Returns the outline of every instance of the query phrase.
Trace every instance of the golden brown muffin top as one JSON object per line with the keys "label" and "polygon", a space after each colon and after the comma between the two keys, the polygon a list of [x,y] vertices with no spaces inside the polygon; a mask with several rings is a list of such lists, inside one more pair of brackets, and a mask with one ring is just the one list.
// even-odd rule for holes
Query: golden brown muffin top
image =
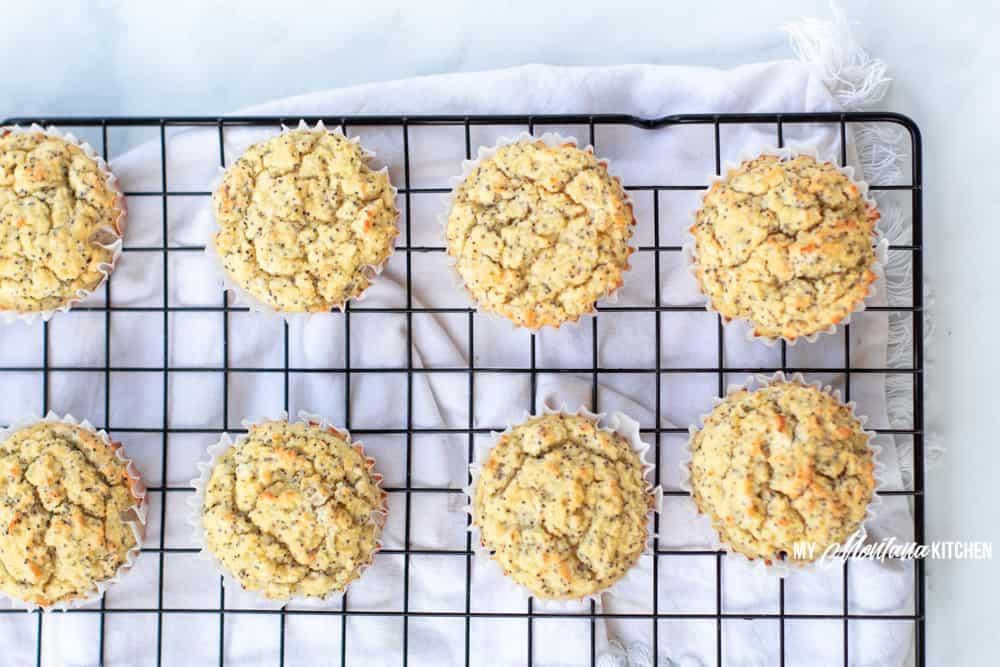
{"label": "golden brown muffin top", "polygon": [[456,260],[456,267],[471,295],[484,310],[504,315],[516,324],[534,328],[559,325],[593,311],[596,301],[621,286],[631,250],[628,244],[634,217],[621,185],[593,155],[570,144],[550,146],[540,140],[518,142],[500,147],[495,154],[482,160],[456,189],[446,228],[448,251]]}
{"label": "golden brown muffin top", "polygon": [[140,505],[133,492],[134,479],[127,472],[127,464],[116,456],[117,444],[109,445],[92,431],[68,423],[40,422],[16,431],[0,444],[0,590],[12,597],[42,606],[86,598],[96,591],[98,583],[109,581],[127,561],[127,554],[138,542],[129,521],[135,521],[138,515],[129,509]]}
{"label": "golden brown muffin top", "polygon": [[652,502],[639,456],[623,436],[598,428],[590,418],[567,414],[555,414],[532,418],[501,436],[483,467],[474,492],[473,522],[481,531],[482,543],[507,574],[537,597],[564,599],[583,598],[612,586],[636,563],[646,544],[648,515]]}
{"label": "golden brown muffin top", "polygon": [[875,277],[873,241],[878,214],[855,185],[832,164],[805,155],[786,160],[768,154],[745,162],[710,187],[691,231],[694,237],[695,273],[712,307],[725,317],[749,320],[758,336],[791,340],[826,330],[846,317],[866,296]]}
{"label": "golden brown muffin top", "polygon": [[213,199],[219,230],[214,238],[215,249],[231,279],[255,298],[277,310],[288,312],[321,312],[340,307],[369,287],[375,268],[387,261],[398,233],[394,191],[385,172],[372,170],[362,146],[338,133],[305,129],[284,132],[252,146],[226,171]]}
{"label": "golden brown muffin top", "polygon": [[253,425],[249,432],[216,461],[206,489],[202,517],[206,547],[245,589],[258,591],[270,598],[323,597],[346,588],[371,561],[379,546],[379,514],[384,512],[384,494],[379,486],[380,476],[372,472],[373,461],[366,458],[360,445],[350,443],[344,434],[312,424],[270,421]]}
{"label": "golden brown muffin top", "polygon": [[75,143],[39,132],[16,133],[0,128],[0,309],[25,313],[58,309],[79,298],[81,292],[93,292],[106,277],[101,269],[112,262],[114,252],[106,247],[120,238],[120,220],[123,213],[117,191],[108,184],[106,172]]}
{"label": "golden brown muffin top", "polygon": [[752,392],[745,389],[732,393],[711,412],[692,440],[691,483],[695,504],[709,517],[722,540],[738,553],[770,562],[783,554],[792,562],[795,543],[812,543],[816,559],[832,544],[841,544],[861,526],[874,492],[873,454],[861,425],[849,408],[821,390],[797,382],[776,382]]}

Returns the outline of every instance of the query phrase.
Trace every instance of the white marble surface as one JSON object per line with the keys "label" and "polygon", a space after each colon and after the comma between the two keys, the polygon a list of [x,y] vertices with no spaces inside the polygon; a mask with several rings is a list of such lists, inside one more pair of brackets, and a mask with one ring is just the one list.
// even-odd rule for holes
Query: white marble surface
{"label": "white marble surface", "polygon": [[[582,0],[569,7],[547,2],[428,3],[418,12],[402,2],[354,3],[317,9],[312,2],[242,2],[227,8],[215,3],[176,0],[168,3],[118,2],[85,3],[5,2],[0,23],[0,116],[47,114],[216,114],[283,96],[362,82],[454,71],[470,71],[524,63],[595,64],[646,62],[727,66],[791,55],[775,26],[805,14],[827,15],[825,2],[738,4],[715,0],[680,3],[596,2]],[[993,220],[1000,198],[990,167],[1000,153],[994,73],[1000,62],[1000,46],[993,33],[1000,20],[1000,7],[980,2],[965,10],[895,1],[879,3],[856,1],[843,3],[867,49],[889,62],[895,82],[883,108],[909,113],[921,126],[925,137],[925,271],[936,295],[937,340],[931,350],[935,365],[928,381],[928,425],[949,450],[943,463],[926,474],[928,538],[1000,540],[1000,509],[994,479],[1000,458],[991,436],[997,401],[986,393],[987,379],[1000,377],[997,338],[997,282],[989,257],[1000,244],[1000,229]],[[928,563],[928,664],[985,664],[993,653],[1000,602],[1000,566],[992,561]]]}

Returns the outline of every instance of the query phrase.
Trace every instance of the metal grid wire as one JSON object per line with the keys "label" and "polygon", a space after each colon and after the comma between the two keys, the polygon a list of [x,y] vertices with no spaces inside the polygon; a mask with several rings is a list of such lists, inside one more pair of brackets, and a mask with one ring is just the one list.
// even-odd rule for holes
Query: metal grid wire
{"label": "metal grid wire", "polygon": [[[299,117],[57,118],[15,118],[2,123],[82,127],[100,135],[99,150],[108,158],[108,130],[145,128],[158,133],[162,179],[160,191],[126,192],[129,197],[159,198],[162,203],[162,245],[124,247],[124,253],[163,257],[163,306],[114,306],[109,283],[104,288],[105,305],[77,307],[74,311],[97,311],[104,319],[104,365],[82,368],[52,364],[50,357],[50,323],[42,327],[42,364],[38,367],[4,366],[0,373],[35,371],[42,373],[42,406],[44,414],[50,407],[50,372],[89,370],[103,372],[105,418],[110,420],[111,373],[128,369],[111,364],[111,315],[120,312],[160,313],[163,317],[163,365],[141,369],[163,375],[162,427],[158,428],[124,428],[108,423],[97,425],[127,441],[133,433],[159,434],[163,485],[148,487],[150,496],[159,496],[160,540],[143,548],[144,558],[158,559],[158,598],[154,607],[112,608],[105,605],[66,612],[99,615],[97,656],[103,665],[105,658],[105,623],[110,614],[156,615],[156,664],[162,664],[165,615],[218,613],[218,665],[225,664],[225,615],[230,614],[271,614],[279,616],[278,665],[285,664],[286,618],[294,614],[324,614],[340,619],[340,664],[347,665],[348,617],[369,615],[402,617],[403,665],[408,664],[409,620],[423,617],[464,619],[464,664],[470,665],[470,623],[477,618],[522,619],[527,626],[524,664],[533,664],[537,618],[590,619],[590,664],[595,664],[595,620],[602,617],[650,623],[654,664],[659,664],[661,624],[681,620],[715,622],[716,664],[723,665],[724,621],[768,620],[778,625],[781,666],[786,660],[786,624],[805,619],[841,622],[844,666],[850,664],[849,634],[854,623],[912,623],[915,664],[925,665],[924,562],[914,562],[913,613],[868,615],[849,611],[848,560],[843,567],[843,605],[838,613],[786,613],[784,579],[779,582],[777,613],[728,612],[723,606],[724,551],[671,549],[654,542],[652,613],[607,614],[598,612],[592,602],[587,612],[537,611],[530,599],[524,612],[472,611],[472,550],[468,533],[464,549],[411,549],[411,497],[419,493],[461,494],[461,489],[412,486],[411,456],[415,434],[464,434],[468,437],[467,458],[472,461],[475,437],[504,427],[476,427],[473,393],[478,373],[530,373],[530,409],[534,411],[538,371],[589,374],[592,379],[592,409],[598,411],[598,377],[619,372],[656,374],[656,427],[641,429],[645,437],[653,440],[659,465],[662,436],[687,433],[686,428],[662,428],[660,376],[674,372],[716,375],[718,395],[724,395],[726,374],[790,372],[843,374],[846,399],[851,400],[851,374],[902,374],[912,376],[912,428],[881,428],[873,431],[913,438],[913,488],[878,492],[910,498],[914,538],[919,544],[924,542],[922,268],[921,144],[919,130],[908,117],[887,113],[817,113],[809,114],[715,114],[679,115],[650,120],[624,115],[558,115],[306,117],[309,124],[321,120],[350,134],[353,127],[399,128],[402,138],[402,242],[395,251],[406,259],[405,307],[377,308],[355,305],[344,312],[344,366],[321,370],[344,375],[344,426],[354,434],[392,434],[406,438],[406,485],[386,488],[404,497],[404,547],[380,552],[402,556],[404,577],[401,610],[352,610],[349,593],[338,610],[226,609],[221,577],[217,610],[170,607],[164,604],[164,555],[198,550],[164,546],[168,494],[190,494],[190,487],[167,485],[168,434],[179,433],[218,434],[224,429],[179,429],[168,426],[168,377],[179,370],[221,373],[223,426],[229,426],[230,376],[246,371],[279,373],[283,378],[284,408],[289,409],[289,373],[300,371],[289,364],[288,324],[284,324],[283,366],[245,369],[230,366],[230,313],[248,310],[231,305],[225,296],[217,306],[174,306],[167,297],[169,254],[197,252],[204,248],[168,245],[168,202],[171,195],[207,196],[211,193],[171,191],[167,178],[167,129],[218,128],[219,164],[225,167],[224,130],[231,127],[259,126],[273,128],[298,121]],[[664,368],[658,353],[655,367],[636,370],[601,367],[598,356],[598,319],[614,312],[654,313],[657,351],[661,349],[661,312],[703,311],[703,307],[664,305],[658,288],[652,306],[601,306],[592,321],[592,365],[588,368],[540,369],[536,363],[536,336],[530,336],[530,368],[477,368],[475,364],[475,317],[471,309],[413,307],[412,260],[415,253],[443,253],[444,247],[414,246],[410,212],[411,194],[446,193],[448,188],[416,188],[410,182],[410,128],[421,126],[450,126],[464,129],[466,158],[473,154],[472,127],[520,125],[543,132],[546,126],[580,125],[594,145],[596,126],[625,126],[653,133],[690,125],[713,128],[716,173],[721,173],[720,127],[740,123],[773,132],[779,146],[783,144],[785,127],[800,124],[825,124],[839,128],[841,163],[846,163],[847,127],[859,123],[901,127],[909,136],[912,154],[908,184],[873,184],[871,190],[909,193],[912,209],[912,237],[909,244],[890,245],[890,251],[909,253],[912,261],[912,304],[868,307],[868,311],[909,314],[914,342],[912,361],[904,368],[861,368],[852,366],[850,326],[844,326],[844,361],[840,367],[806,368],[789,365],[785,343],[781,344],[781,368],[735,368],[726,365],[721,319],[717,326],[717,365],[697,368]],[[405,429],[353,429],[351,422],[351,374],[388,370],[351,367],[351,312],[395,313],[405,315],[408,339],[405,368],[389,369],[406,375],[407,409]],[[715,610],[711,613],[680,613],[660,610],[658,590],[661,556],[705,557],[715,562]],[[415,428],[413,417],[413,376],[420,371],[466,374],[469,388],[468,423],[465,428]],[[410,609],[410,555],[435,554],[464,559],[465,611],[431,612]],[[468,368],[413,368],[413,313],[451,313],[467,315]],[[171,368],[168,354],[168,312],[198,311],[222,313],[222,366]],[[653,245],[639,247],[640,253],[652,253],[656,285],[660,284],[660,254],[681,252],[681,246],[660,244],[660,193],[673,190],[700,190],[704,185],[625,184],[627,190],[653,192]],[[36,664],[42,666],[46,616],[36,611]],[[686,492],[677,490],[666,494],[685,497]],[[654,475],[660,484],[660,464]]]}

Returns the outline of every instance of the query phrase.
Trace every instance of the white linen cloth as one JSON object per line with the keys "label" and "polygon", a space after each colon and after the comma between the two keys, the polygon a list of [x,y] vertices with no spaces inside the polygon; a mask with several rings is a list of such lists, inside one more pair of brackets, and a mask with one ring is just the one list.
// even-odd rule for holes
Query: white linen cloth
{"label": "white linen cloth", "polygon": [[[653,66],[571,68],[539,66],[366,85],[278,101],[251,109],[250,113],[287,115],[292,124],[307,114],[356,114],[616,112],[652,118],[671,113],[835,111],[841,108],[814,69],[791,60],[725,70]],[[52,373],[50,408],[117,427],[221,428],[223,410],[221,373],[170,372],[167,416],[161,414],[161,372],[113,372],[110,415],[104,416],[103,373]],[[715,168],[711,126],[676,126],[655,131],[598,125],[595,150],[627,184],[703,184]],[[656,350],[652,313],[604,313],[598,319],[598,361],[603,368],[654,367],[657,352],[664,368],[716,366],[716,316],[705,312],[662,314],[662,345]],[[170,313],[164,351],[161,313],[115,313],[111,319],[111,364],[144,367],[222,366],[221,313]],[[188,553],[164,555],[164,606],[205,608],[205,615],[163,615],[163,665],[216,664],[218,649],[220,586],[206,564]],[[530,406],[529,335],[493,318],[475,315],[475,367],[522,368],[520,374],[475,373],[476,427],[502,427],[521,418]],[[650,613],[656,594],[660,612],[715,614],[715,556],[660,557],[658,590],[653,591],[652,556],[646,556],[597,606],[613,613]],[[157,140],[111,160],[126,191],[206,191],[219,168],[217,130],[168,130],[167,173],[162,175]],[[537,373],[537,404],[624,411],[647,427],[655,426],[655,374],[601,374],[598,405],[590,405],[591,375],[545,373]],[[170,435],[166,471],[160,469],[161,435],[118,434],[150,485],[187,485],[215,434],[193,432]],[[850,613],[912,613],[913,565],[854,562],[849,569]],[[401,428],[407,426],[406,374],[355,372],[350,376],[351,429]],[[465,557],[413,555],[409,565],[409,610],[425,612],[465,610]],[[651,306],[657,289],[663,304],[703,304],[678,252],[662,252],[660,283],[655,285],[652,252],[637,252],[617,304]],[[351,317],[351,368],[406,367],[408,335],[406,315],[354,313]],[[412,549],[464,549],[466,521],[460,494],[413,493],[409,500]],[[468,314],[412,315],[414,367],[469,367]],[[468,427],[468,374],[419,374],[413,376],[413,427]],[[445,187],[466,154],[462,128],[410,128],[410,184],[415,187]],[[410,468],[412,486],[464,487],[469,439],[464,435],[414,435]],[[334,312],[291,322],[288,353],[293,369],[344,368],[344,315]],[[229,366],[281,368],[284,354],[281,321],[249,312],[229,315]],[[285,631],[285,665],[341,664],[341,618],[288,614]],[[408,622],[409,665],[454,665],[464,663],[464,618],[419,616]],[[347,618],[347,664],[400,665],[404,619],[372,615]],[[277,665],[279,617],[230,613],[224,620],[227,665]],[[51,364],[99,366],[103,361],[104,314],[69,313],[52,320]],[[89,665],[96,662],[97,614],[46,615],[42,648],[47,664]],[[589,661],[591,620],[541,617],[534,620],[534,665],[579,665]],[[476,617],[471,620],[471,664],[524,665],[528,623],[522,619]],[[724,613],[778,613],[778,579],[750,569],[739,557],[724,557],[722,604]],[[714,665],[716,620],[667,619],[657,623],[660,664]],[[161,252],[125,252],[113,276],[111,294],[115,306],[161,305],[164,291]],[[146,665],[156,661],[156,613],[107,615],[105,657],[109,665]],[[851,621],[851,665],[901,665],[908,651],[912,624],[898,621]],[[231,373],[228,397],[229,428],[246,418],[278,417],[284,405],[282,373]],[[785,623],[787,664],[842,665],[841,620],[790,620]],[[662,426],[696,424],[718,391],[715,373],[662,375]],[[777,665],[779,621],[728,619],[721,624],[725,664]],[[222,299],[202,252],[170,252],[166,293],[170,306],[219,305]],[[651,620],[596,620],[594,641],[603,665],[650,664]],[[348,593],[353,610],[402,610],[404,556],[383,553]],[[289,378],[289,410],[308,409],[344,425],[344,374],[294,371]],[[842,568],[796,575],[786,581],[786,613],[841,613]],[[413,306],[467,306],[441,252],[412,254]],[[713,549],[718,543],[687,497],[667,497],[660,521],[660,548]],[[591,320],[542,334],[537,339],[537,368],[591,367]],[[524,612],[529,598],[491,563],[473,558],[471,611]],[[166,241],[172,246],[205,244],[211,230],[204,196],[170,196],[166,211]],[[443,246],[439,220],[446,195],[413,194],[402,211],[400,245]],[[107,595],[108,608],[157,606],[158,555],[146,552],[130,575]],[[851,324],[853,366],[886,366],[887,314],[863,312]],[[130,197],[125,248],[162,244],[163,212],[160,197]],[[166,526],[159,526],[159,494],[153,492],[147,543],[191,547],[183,492],[167,494]],[[406,485],[405,435],[360,436],[390,488]],[[680,245],[699,197],[693,192],[663,192],[659,202],[661,245]],[[404,185],[400,128],[349,127],[389,170],[394,185]],[[358,307],[406,306],[406,254],[398,251]],[[730,367],[779,367],[781,350],[745,341],[740,327],[725,332],[725,359]],[[843,329],[836,335],[788,348],[789,366],[834,367],[843,364]],[[883,376],[855,373],[850,392],[872,427],[887,427]],[[33,661],[35,617],[0,617],[0,640],[12,662]],[[776,127],[724,125],[721,131],[721,157],[731,160],[776,138]],[[904,499],[886,498],[871,533],[910,539],[912,521]],[[832,158],[840,154],[836,127],[785,125],[785,141],[814,144]],[[21,359],[37,350],[40,326],[16,324],[4,328],[0,353]],[[685,435],[661,437],[660,479],[666,489],[676,489]],[[635,192],[635,246],[653,244],[653,201],[650,192]],[[406,494],[393,492],[384,540],[387,549],[403,548]],[[27,373],[11,393],[2,418],[41,410]],[[232,161],[251,143],[279,129],[226,129],[226,162]],[[887,488],[901,486],[893,439],[881,438]],[[528,128],[472,127],[472,149]],[[268,606],[249,594],[225,590],[226,608]],[[588,143],[588,127],[537,127],[537,131],[559,131]],[[809,376],[842,387],[841,373]],[[539,614],[561,607],[535,601]],[[483,451],[491,439],[476,436],[476,448]],[[570,603],[565,609],[586,611],[590,605]],[[103,303],[103,290],[88,302]]]}

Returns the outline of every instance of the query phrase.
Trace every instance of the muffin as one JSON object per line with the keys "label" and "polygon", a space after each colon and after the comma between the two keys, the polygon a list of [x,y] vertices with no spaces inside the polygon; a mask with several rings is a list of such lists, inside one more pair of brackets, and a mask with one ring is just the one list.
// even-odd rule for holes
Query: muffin
{"label": "muffin", "polygon": [[395,193],[385,170],[373,171],[368,164],[369,156],[358,142],[319,127],[311,130],[302,126],[251,146],[225,173],[212,199],[219,229],[214,238],[214,249],[230,279],[250,296],[275,310],[285,312],[321,312],[344,306],[349,299],[358,297],[368,287],[375,272],[387,261],[398,233]]}
{"label": "muffin", "polygon": [[142,489],[119,450],[119,446],[90,429],[67,422],[43,421],[11,431],[0,445],[0,592],[27,605],[49,606],[82,601],[97,594],[138,552],[141,526],[144,520]]}
{"label": "muffin", "polygon": [[474,525],[480,530],[482,546],[507,574],[538,598],[577,599],[601,592],[616,583],[635,564],[647,545],[647,518],[653,502],[641,459],[628,440],[620,434],[599,428],[591,418],[563,413],[534,417],[504,433],[492,449],[473,490],[472,512]]}
{"label": "muffin", "polygon": [[67,307],[98,288],[112,269],[121,236],[120,224],[124,213],[124,201],[107,166],[88,147],[37,129],[25,132],[0,127],[0,288],[0,310],[21,314],[44,313]]}
{"label": "muffin", "polygon": [[749,320],[756,336],[792,340],[826,331],[849,315],[864,300],[875,277],[875,226],[879,215],[859,187],[833,165],[803,154],[787,159],[773,155],[766,155],[744,162],[710,187],[690,231],[694,237],[694,272],[711,307],[727,319]]}
{"label": "muffin", "polygon": [[379,547],[380,523],[385,511],[385,494],[380,487],[381,476],[372,472],[373,461],[365,457],[361,444],[352,444],[346,434],[308,422],[268,421],[250,426],[249,432],[214,461],[205,489],[199,518],[207,551],[247,590],[257,591],[269,598],[323,597],[346,588],[371,562]]}
{"label": "muffin", "polygon": [[[692,494],[697,508],[709,517],[723,542],[750,559],[762,558],[768,564],[777,559],[802,563],[819,558],[830,545],[842,545],[862,524],[874,491],[873,455],[861,423],[853,416],[851,408],[814,386],[781,379],[755,391],[744,389],[732,393],[716,406],[692,438],[690,467]],[[795,559],[794,544],[813,545],[814,559]]]}
{"label": "muffin", "polygon": [[549,325],[557,327],[593,311],[596,301],[621,286],[632,250],[628,244],[634,222],[632,208],[619,181],[608,174],[605,162],[598,161],[590,150],[579,150],[572,142],[555,145],[529,138],[502,146],[475,166],[455,190],[446,226],[447,248],[468,291],[481,309],[505,316],[517,325],[537,329]]}

